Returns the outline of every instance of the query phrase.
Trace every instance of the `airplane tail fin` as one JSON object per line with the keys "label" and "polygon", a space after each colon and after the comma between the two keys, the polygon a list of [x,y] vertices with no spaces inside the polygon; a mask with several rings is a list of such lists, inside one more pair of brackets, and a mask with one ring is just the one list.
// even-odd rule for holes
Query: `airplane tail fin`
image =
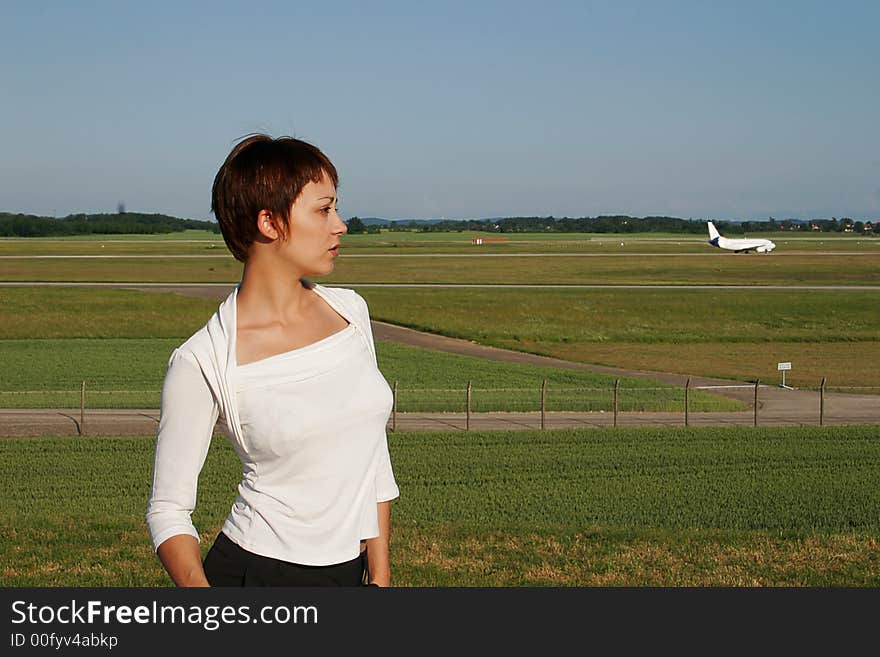
{"label": "airplane tail fin", "polygon": [[720,235],[712,221],[707,221],[710,241],[716,240]]}

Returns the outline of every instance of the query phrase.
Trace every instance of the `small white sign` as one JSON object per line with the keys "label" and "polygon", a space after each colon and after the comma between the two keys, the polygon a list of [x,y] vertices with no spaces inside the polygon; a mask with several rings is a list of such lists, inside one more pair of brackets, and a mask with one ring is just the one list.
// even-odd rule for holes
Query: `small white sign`
{"label": "small white sign", "polygon": [[791,362],[780,362],[777,367],[778,371],[791,370],[792,366]]}

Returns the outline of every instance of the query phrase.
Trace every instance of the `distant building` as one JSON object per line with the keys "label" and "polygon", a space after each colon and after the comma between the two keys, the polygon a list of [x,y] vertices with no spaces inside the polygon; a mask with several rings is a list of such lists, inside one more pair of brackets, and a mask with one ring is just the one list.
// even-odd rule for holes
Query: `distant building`
{"label": "distant building", "polygon": [[504,243],[508,242],[508,237],[488,237],[474,236],[471,241],[472,245],[482,245],[488,243]]}

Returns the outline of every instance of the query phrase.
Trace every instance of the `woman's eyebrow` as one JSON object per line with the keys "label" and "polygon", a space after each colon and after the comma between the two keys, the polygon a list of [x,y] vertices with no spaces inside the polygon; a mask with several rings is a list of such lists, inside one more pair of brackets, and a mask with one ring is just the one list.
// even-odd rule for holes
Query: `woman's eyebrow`
{"label": "woman's eyebrow", "polygon": [[336,197],[332,196],[323,196],[325,197],[320,197],[316,200],[322,201],[326,199],[327,200],[332,201],[336,200]]}

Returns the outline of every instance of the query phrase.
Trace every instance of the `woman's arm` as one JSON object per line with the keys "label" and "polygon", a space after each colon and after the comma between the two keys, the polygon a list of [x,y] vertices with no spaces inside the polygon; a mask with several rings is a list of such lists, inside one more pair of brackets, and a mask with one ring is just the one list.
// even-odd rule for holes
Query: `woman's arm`
{"label": "woman's arm", "polygon": [[176,585],[203,585],[207,583],[200,563],[198,533],[190,520],[196,502],[198,477],[205,460],[218,414],[218,408],[198,366],[188,358],[176,352],[170,360],[163,385],[161,411],[156,443],[150,500],[147,506],[146,521],[150,532],[152,545]]}
{"label": "woman's arm", "polygon": [[176,585],[180,587],[206,587],[210,586],[207,580],[202,564],[198,539],[188,534],[178,534],[162,542],[157,550],[158,557]]}
{"label": "woman's arm", "polygon": [[[386,436],[382,443],[382,453],[377,474],[377,493],[381,501],[377,503],[378,511],[379,536],[371,539],[367,539],[367,556],[370,579],[369,583],[384,587],[390,586],[390,569],[389,546],[391,501],[399,496],[399,491],[394,478]],[[361,324],[368,338],[375,364],[377,363],[369,309],[365,299],[352,289],[355,301],[359,308]]]}
{"label": "woman's arm", "polygon": [[370,584],[375,584],[381,587],[389,587],[391,578],[389,552],[390,520],[390,513],[391,501],[377,503],[378,512],[379,536],[374,538],[367,539],[367,555]]}

